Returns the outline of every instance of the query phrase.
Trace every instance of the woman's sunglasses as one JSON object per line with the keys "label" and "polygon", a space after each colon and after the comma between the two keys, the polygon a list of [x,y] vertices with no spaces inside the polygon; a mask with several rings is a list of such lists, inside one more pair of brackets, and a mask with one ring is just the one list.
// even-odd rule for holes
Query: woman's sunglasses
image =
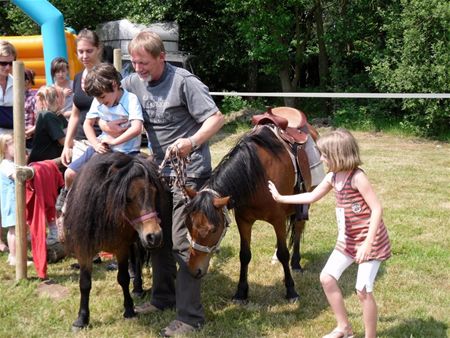
{"label": "woman's sunglasses", "polygon": [[13,62],[11,61],[0,61],[0,66],[1,66],[5,67],[9,65],[10,66],[12,66]]}

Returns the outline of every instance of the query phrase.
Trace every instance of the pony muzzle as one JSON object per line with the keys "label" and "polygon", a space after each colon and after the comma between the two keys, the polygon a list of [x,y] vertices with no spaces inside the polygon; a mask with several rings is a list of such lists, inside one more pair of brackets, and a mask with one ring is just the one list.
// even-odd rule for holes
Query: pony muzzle
{"label": "pony muzzle", "polygon": [[189,272],[194,278],[199,279],[205,276],[207,272],[209,267],[209,263],[211,258],[211,254],[207,254],[200,252],[196,252],[191,246],[189,259],[187,263]]}

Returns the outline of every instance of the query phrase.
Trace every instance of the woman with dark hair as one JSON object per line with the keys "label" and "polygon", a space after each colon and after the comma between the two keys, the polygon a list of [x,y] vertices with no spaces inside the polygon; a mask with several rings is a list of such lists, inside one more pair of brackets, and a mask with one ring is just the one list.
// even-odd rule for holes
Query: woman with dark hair
{"label": "woman with dark hair", "polygon": [[[75,75],[73,86],[73,100],[72,111],[70,116],[63,150],[61,156],[62,163],[66,166],[72,161],[82,155],[89,145],[83,129],[83,124],[92,103],[93,98],[87,95],[84,90],[84,80],[89,70],[101,62],[102,49],[100,44],[100,40],[95,32],[87,29],[82,29],[76,37],[77,56],[81,63],[84,65],[85,69]],[[100,130],[97,126],[96,131],[97,135],[100,135]]]}

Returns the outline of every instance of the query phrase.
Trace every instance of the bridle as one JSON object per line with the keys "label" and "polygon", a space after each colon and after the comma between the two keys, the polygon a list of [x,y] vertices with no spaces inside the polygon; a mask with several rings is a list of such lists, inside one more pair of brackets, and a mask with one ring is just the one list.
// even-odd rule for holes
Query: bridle
{"label": "bridle", "polygon": [[[229,215],[227,206],[223,206],[222,211],[224,218],[224,226],[221,235],[218,240],[216,244],[212,246],[206,246],[196,243],[192,238],[189,232],[187,233],[187,237],[189,241],[191,246],[194,250],[209,254],[211,254],[215,252],[219,249],[221,241],[222,241],[230,225],[231,221]],[[204,188],[198,192],[210,192],[216,197],[220,197],[219,193],[212,189],[208,188]]]}
{"label": "bridle", "polygon": [[136,225],[139,223],[146,222],[144,221],[155,219],[159,224],[160,220],[156,211],[152,211],[154,212],[149,212],[138,217],[132,220],[128,220],[128,221],[132,227],[136,229]]}
{"label": "bridle", "polygon": [[[174,146],[166,155],[159,167],[160,172],[167,165],[171,166],[175,173],[175,177],[172,183],[182,191],[186,201],[189,200],[186,191],[186,166],[190,161],[190,157],[181,157],[178,152],[178,147]],[[225,205],[222,209],[224,220],[224,227],[218,242],[212,246],[205,246],[194,242],[188,230],[187,237],[190,243],[191,247],[195,250],[209,254],[211,254],[217,251],[228,229],[231,222],[228,212],[228,209]],[[215,197],[220,198],[219,193],[212,189],[208,188],[204,188],[197,193],[205,192],[207,191],[212,193]]]}

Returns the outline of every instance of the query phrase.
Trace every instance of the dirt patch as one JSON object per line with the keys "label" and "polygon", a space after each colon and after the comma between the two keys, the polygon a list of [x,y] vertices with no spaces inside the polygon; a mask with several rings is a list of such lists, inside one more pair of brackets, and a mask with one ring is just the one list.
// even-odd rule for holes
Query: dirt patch
{"label": "dirt patch", "polygon": [[39,296],[48,297],[55,300],[61,300],[68,297],[69,295],[69,289],[51,280],[46,280],[48,281],[44,281],[38,285],[37,289]]}

